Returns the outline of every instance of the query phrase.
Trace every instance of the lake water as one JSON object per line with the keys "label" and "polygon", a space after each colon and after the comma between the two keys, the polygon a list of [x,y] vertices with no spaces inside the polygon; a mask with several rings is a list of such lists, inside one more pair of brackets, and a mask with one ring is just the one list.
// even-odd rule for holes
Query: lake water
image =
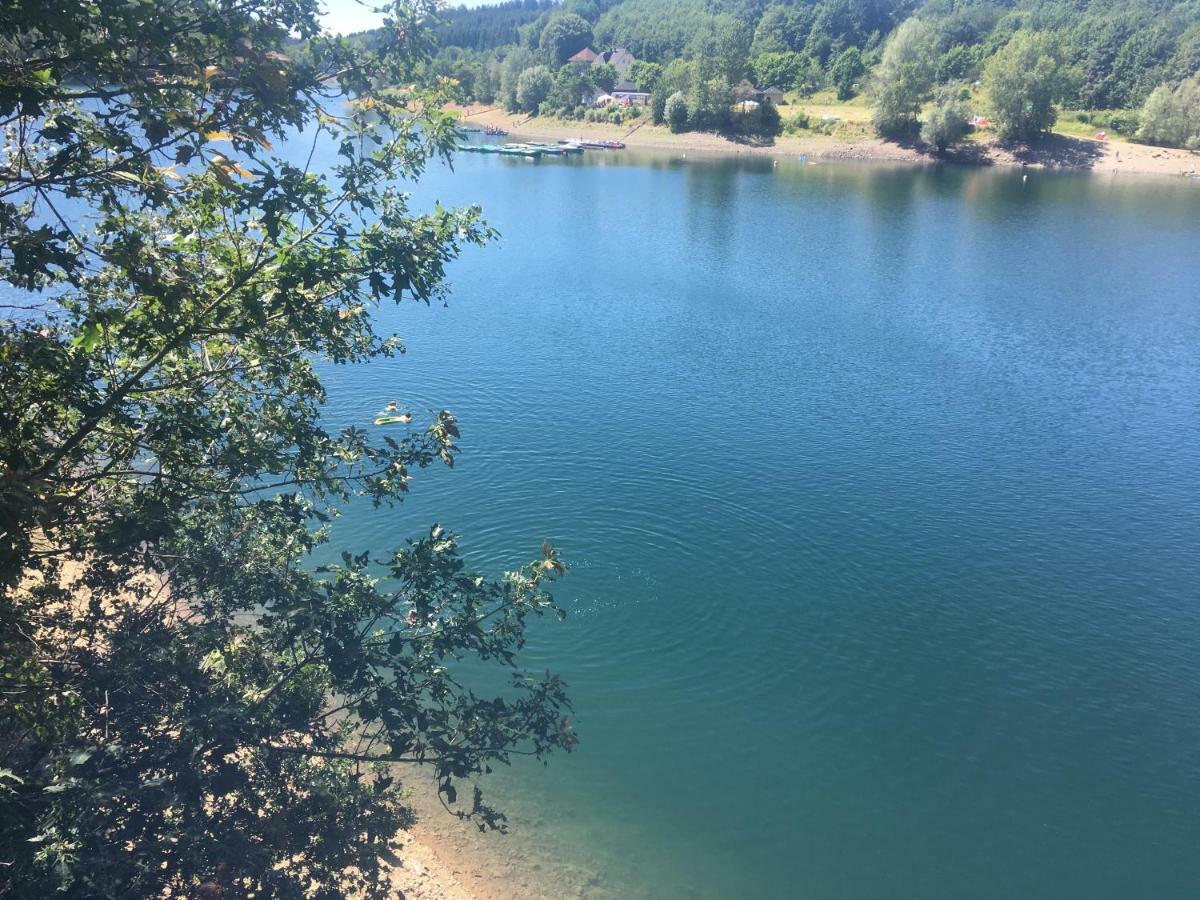
{"label": "lake water", "polygon": [[456,470],[421,472],[401,509],[354,509],[337,531],[339,545],[385,549],[439,521],[459,534],[474,565],[492,573],[534,557],[544,536],[554,540],[574,569],[559,591],[570,619],[536,628],[526,661],[561,671],[572,688],[581,743],[576,753],[502,775],[496,787],[511,805],[520,856],[572,861],[591,873],[584,894],[610,897],[995,898],[1197,897],[1200,887],[1200,184],[951,168],[908,170],[763,159],[708,160],[626,152],[538,162],[463,155],[453,173],[437,167],[415,190],[418,202],[480,203],[504,239],[455,263],[449,308],[388,307],[380,315],[408,341],[408,356],[381,365],[329,371],[331,421],[361,424],[392,398],[420,409],[449,407],[462,419],[464,456]]}

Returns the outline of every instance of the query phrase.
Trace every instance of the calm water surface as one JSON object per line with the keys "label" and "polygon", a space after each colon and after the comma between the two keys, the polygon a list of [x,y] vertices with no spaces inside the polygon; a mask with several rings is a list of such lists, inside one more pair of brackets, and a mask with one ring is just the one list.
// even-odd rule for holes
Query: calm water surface
{"label": "calm water surface", "polygon": [[542,537],[553,538],[575,568],[560,590],[570,620],[536,630],[527,661],[561,671],[572,687],[582,745],[547,768],[519,766],[500,783],[527,843],[595,870],[594,893],[615,897],[992,898],[1200,897],[1200,186],[1184,182],[949,169],[895,170],[756,159],[708,161],[624,153],[538,163],[467,155],[416,187],[417,202],[481,203],[504,239],[455,263],[449,308],[386,308],[382,323],[407,338],[409,355],[385,364],[329,371],[331,421],[360,424],[392,399],[461,416],[465,454],[454,472],[423,472],[400,510],[354,509],[339,529],[339,544],[384,549],[438,521],[461,534],[473,564],[493,572],[532,558]]}

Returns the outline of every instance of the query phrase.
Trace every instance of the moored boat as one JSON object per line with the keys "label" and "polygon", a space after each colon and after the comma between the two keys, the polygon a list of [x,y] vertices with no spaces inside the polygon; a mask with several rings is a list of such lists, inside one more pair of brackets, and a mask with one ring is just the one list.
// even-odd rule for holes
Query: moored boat
{"label": "moored boat", "polygon": [[542,155],[543,151],[537,148],[518,144],[506,144],[497,147],[496,151],[502,155],[511,156],[519,156],[531,158],[536,158]]}

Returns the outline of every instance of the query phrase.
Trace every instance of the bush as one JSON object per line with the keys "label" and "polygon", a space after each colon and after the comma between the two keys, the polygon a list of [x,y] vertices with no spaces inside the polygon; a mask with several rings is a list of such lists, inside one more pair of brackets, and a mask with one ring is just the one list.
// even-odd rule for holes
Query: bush
{"label": "bush", "polygon": [[784,122],[784,130],[790,133],[804,130],[808,130],[810,122],[808,115],[804,111],[800,111]]}
{"label": "bush", "polygon": [[860,51],[856,48],[852,47],[842,52],[835,60],[830,69],[830,77],[836,89],[838,99],[843,101],[851,99],[855,94],[856,83],[866,71]]}
{"label": "bush", "polygon": [[966,135],[969,129],[970,107],[959,97],[956,89],[951,88],[942,91],[937,98],[934,105],[925,118],[920,133],[922,141],[936,147],[939,152],[943,152],[950,146],[962,140]]}
{"label": "bush", "polygon": [[1159,145],[1200,149],[1200,73],[1175,85],[1163,84],[1156,87],[1147,100],[1141,113],[1141,125],[1136,134],[1138,140]]}
{"label": "bush", "polygon": [[680,92],[676,92],[666,100],[664,113],[666,121],[672,132],[681,132],[687,129],[689,114],[688,106],[684,95]]}
{"label": "bush", "polygon": [[542,64],[523,70],[517,79],[516,92],[516,101],[520,110],[530,112],[536,112],[540,104],[549,94],[553,86],[553,79],[548,68]]}

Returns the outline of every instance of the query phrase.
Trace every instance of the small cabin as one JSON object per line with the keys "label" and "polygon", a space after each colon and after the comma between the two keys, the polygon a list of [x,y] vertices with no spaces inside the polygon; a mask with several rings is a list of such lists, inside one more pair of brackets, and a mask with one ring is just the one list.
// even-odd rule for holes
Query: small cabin
{"label": "small cabin", "polygon": [[757,92],[757,99],[761,102],[769,102],[777,106],[785,103],[785,96],[783,90],[773,86]]}

